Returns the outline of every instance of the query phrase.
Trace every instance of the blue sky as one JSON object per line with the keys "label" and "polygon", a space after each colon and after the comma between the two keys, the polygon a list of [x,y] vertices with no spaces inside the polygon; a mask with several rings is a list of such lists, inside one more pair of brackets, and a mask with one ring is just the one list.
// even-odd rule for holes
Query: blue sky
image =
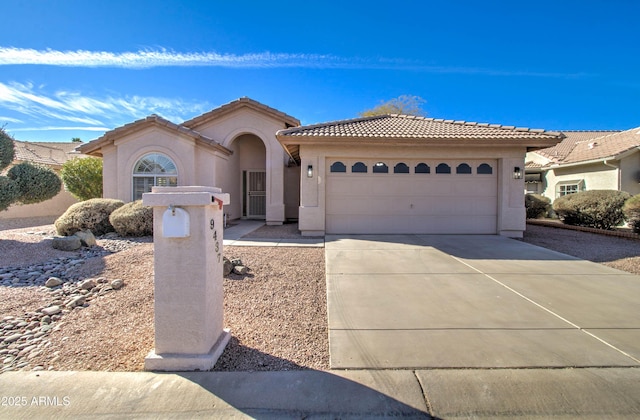
{"label": "blue sky", "polygon": [[405,93],[425,98],[424,108],[429,117],[494,123],[552,130],[585,129],[626,129],[640,126],[640,2],[634,0],[438,1],[259,1],[117,0],[101,1],[25,0],[4,3],[0,28],[0,124],[17,139],[35,141],[69,141],[73,136],[89,141],[116,127],[154,113],[179,123],[244,95],[296,117],[304,124],[356,117],[359,112]]}

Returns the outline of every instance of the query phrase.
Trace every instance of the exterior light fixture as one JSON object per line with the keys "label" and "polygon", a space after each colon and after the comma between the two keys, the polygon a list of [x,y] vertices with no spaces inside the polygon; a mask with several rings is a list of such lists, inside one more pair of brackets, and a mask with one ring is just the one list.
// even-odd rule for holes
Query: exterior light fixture
{"label": "exterior light fixture", "polygon": [[522,172],[520,167],[514,167],[513,176],[514,179],[522,179]]}
{"label": "exterior light fixture", "polygon": [[312,165],[308,165],[307,170],[307,176],[308,178],[312,178],[313,176],[313,167]]}

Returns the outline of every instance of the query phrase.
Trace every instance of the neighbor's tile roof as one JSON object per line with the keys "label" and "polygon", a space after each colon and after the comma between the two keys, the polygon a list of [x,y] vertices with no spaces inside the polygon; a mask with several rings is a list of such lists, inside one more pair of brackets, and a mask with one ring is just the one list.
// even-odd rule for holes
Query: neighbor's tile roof
{"label": "neighbor's tile roof", "polygon": [[15,152],[14,161],[25,162],[32,162],[56,167],[61,166],[68,160],[81,154],[74,150],[81,143],[65,143],[29,142],[14,140]]}
{"label": "neighbor's tile roof", "polygon": [[640,127],[599,137],[577,142],[569,154],[561,161],[558,164],[574,163],[601,159],[611,157],[615,157],[632,149],[640,147]]}
{"label": "neighbor's tile roof", "polygon": [[429,118],[404,115],[392,114],[330,122],[281,130],[276,135],[284,137],[329,137],[374,138],[469,139],[521,139],[525,138],[536,139],[559,139],[563,136],[559,133],[542,130],[492,124]]}
{"label": "neighbor's tile roof", "polygon": [[553,162],[557,162],[561,161],[567,157],[575,147],[578,142],[592,139],[615,133],[619,133],[621,130],[611,130],[587,131],[581,130],[583,131],[562,131],[566,138],[556,145],[545,149],[537,150],[536,153],[547,158]]}

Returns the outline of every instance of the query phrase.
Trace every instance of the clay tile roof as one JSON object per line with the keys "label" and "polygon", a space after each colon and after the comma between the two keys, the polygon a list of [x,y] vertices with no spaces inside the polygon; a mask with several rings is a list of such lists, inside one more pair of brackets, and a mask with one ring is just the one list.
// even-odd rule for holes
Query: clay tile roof
{"label": "clay tile roof", "polygon": [[542,168],[543,165],[541,163],[537,163],[532,161],[527,161],[525,164],[525,169],[538,169]]}
{"label": "clay tile roof", "polygon": [[560,133],[518,127],[463,121],[446,120],[393,114],[376,116],[337,121],[280,130],[276,135],[284,137],[352,137],[373,139],[384,138],[433,139],[556,139],[563,138]]}
{"label": "clay tile roof", "polygon": [[68,160],[81,154],[74,151],[80,143],[29,142],[14,140],[15,152],[14,161],[23,162],[31,162],[56,167],[62,166]]}
{"label": "clay tile roof", "polygon": [[623,153],[633,149],[640,148],[640,126],[629,130],[613,133],[607,135],[576,142],[574,147],[571,151],[559,164],[574,163],[601,159],[606,158],[614,158]]}
{"label": "clay tile roof", "polygon": [[565,136],[564,140],[554,146],[536,151],[539,154],[549,159],[553,162],[559,162],[566,158],[580,141],[588,140],[600,137],[610,134],[621,132],[618,130],[582,131],[561,131]]}

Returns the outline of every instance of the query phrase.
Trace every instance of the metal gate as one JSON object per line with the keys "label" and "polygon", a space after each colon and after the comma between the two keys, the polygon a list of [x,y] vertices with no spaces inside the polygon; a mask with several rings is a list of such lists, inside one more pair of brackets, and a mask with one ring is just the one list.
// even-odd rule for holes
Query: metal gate
{"label": "metal gate", "polygon": [[264,219],[266,216],[266,171],[246,171],[246,187],[247,185],[246,194],[246,217],[251,218]]}

